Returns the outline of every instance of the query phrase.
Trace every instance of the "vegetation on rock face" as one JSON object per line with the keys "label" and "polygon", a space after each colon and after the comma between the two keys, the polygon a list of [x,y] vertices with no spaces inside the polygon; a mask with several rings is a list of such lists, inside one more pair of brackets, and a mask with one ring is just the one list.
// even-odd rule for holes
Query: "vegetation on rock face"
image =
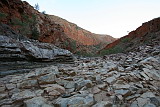
{"label": "vegetation on rock face", "polygon": [[0,19],[6,18],[7,16],[7,14],[0,12]]}
{"label": "vegetation on rock face", "polygon": [[134,51],[135,48],[141,45],[146,45],[150,43],[154,40],[156,39],[159,40],[160,36],[159,37],[160,27],[160,18],[156,18],[152,20],[142,24],[143,25],[139,27],[135,30],[131,32],[127,35],[126,36],[119,39],[108,45],[103,49],[98,52],[101,54],[101,55],[117,53],[124,52]]}
{"label": "vegetation on rock face", "polygon": [[107,55],[111,54],[120,53],[124,51],[124,50],[120,45],[116,45],[115,47],[105,50],[102,50],[100,53],[100,55]]}
{"label": "vegetation on rock face", "polygon": [[79,50],[75,52],[76,55],[86,57],[97,57],[101,55],[97,54],[97,51],[102,47],[104,46],[100,43],[100,44],[92,46],[85,46],[91,50],[92,51],[83,50]]}
{"label": "vegetation on rock face", "polygon": [[86,57],[94,57],[98,55],[95,54],[90,52],[82,51],[77,51],[75,54],[79,56]]}
{"label": "vegetation on rock face", "polygon": [[35,28],[33,28],[32,31],[32,35],[31,39],[33,39],[37,40],[39,37],[39,33],[37,29]]}
{"label": "vegetation on rock face", "polygon": [[121,39],[120,40],[119,44],[114,46],[114,47],[107,49],[103,49],[105,50],[100,51],[100,55],[107,55],[112,54],[121,53],[125,51],[127,47],[125,46],[129,44],[130,44],[131,38],[126,37]]}
{"label": "vegetation on rock face", "polygon": [[17,27],[17,31],[21,34],[25,36],[31,35],[31,39],[33,39],[37,40],[39,36],[39,33],[36,27],[37,22],[36,17],[37,16],[33,14],[32,17],[27,16],[29,15],[23,14],[22,15],[22,19],[24,20],[18,19],[20,18],[15,18],[11,19],[11,22],[9,24],[15,27]]}
{"label": "vegetation on rock face", "polygon": [[146,35],[146,37],[140,38],[136,38],[132,39],[128,37],[127,37],[120,39],[120,42],[116,45],[113,47],[106,49],[104,49],[99,52],[101,56],[102,55],[106,55],[113,54],[121,53],[134,50],[134,48],[139,47],[137,46],[146,44],[151,43],[153,39],[158,39],[159,37],[155,34],[149,33],[151,34]]}
{"label": "vegetation on rock face", "polygon": [[[74,40],[67,40],[63,42],[64,47],[62,48],[66,48],[71,51],[75,54],[79,56],[88,57],[94,57],[99,56],[96,52],[101,48],[102,44],[100,44],[92,46],[84,46],[77,44],[78,43]],[[88,48],[92,50],[93,51],[88,51],[87,52]],[[80,49],[79,51],[77,48],[78,46]],[[84,48],[83,47],[86,47],[86,49]],[[82,50],[81,48],[82,47]]]}
{"label": "vegetation on rock face", "polygon": [[73,49],[71,50],[76,50],[77,46],[76,41],[74,39],[71,43],[70,41],[70,47]]}
{"label": "vegetation on rock face", "polygon": [[31,28],[32,37],[30,38],[35,39],[37,40],[38,39],[40,34],[39,33],[38,29],[36,28],[37,22],[36,17],[37,19],[36,15],[33,14],[31,20],[30,18],[30,22],[32,25],[32,30]]}
{"label": "vegetation on rock face", "polygon": [[22,24],[24,24],[21,20],[17,18],[13,18],[13,20],[12,18],[10,24],[13,25],[14,25],[17,26],[15,25],[21,26],[25,26]]}
{"label": "vegetation on rock face", "polygon": [[40,13],[45,14],[46,14],[46,11],[43,11]]}
{"label": "vegetation on rock face", "polygon": [[64,48],[69,48],[69,50],[71,50],[75,51],[77,48],[77,44],[75,40],[66,40],[65,42],[64,40],[63,46],[64,44]]}
{"label": "vegetation on rock face", "polygon": [[[105,44],[100,43],[96,45],[86,46],[80,45],[76,46],[83,49],[76,50],[74,53],[79,56],[86,57],[97,57],[102,55],[98,54],[97,55],[98,50],[100,50],[104,45]],[[85,48],[83,48],[83,47],[87,47]],[[89,49],[91,50],[88,50]]]}
{"label": "vegetation on rock face", "polygon": [[126,38],[128,37],[121,39],[122,44],[123,43],[126,43],[130,41],[132,39],[130,38]]}

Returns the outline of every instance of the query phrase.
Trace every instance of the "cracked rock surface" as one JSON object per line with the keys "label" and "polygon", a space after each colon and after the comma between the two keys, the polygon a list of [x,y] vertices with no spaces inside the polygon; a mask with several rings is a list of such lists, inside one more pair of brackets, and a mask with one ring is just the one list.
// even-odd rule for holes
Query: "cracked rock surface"
{"label": "cracked rock surface", "polygon": [[[131,52],[124,54],[115,54],[102,57],[77,59],[74,64],[64,64],[50,65],[46,67],[42,67],[33,69],[26,73],[20,74],[16,74],[4,76],[0,78],[0,106],[3,107],[159,107],[160,105],[160,55],[157,51],[160,51],[160,47],[158,43],[153,46],[143,46],[136,48],[141,50],[139,51]],[[153,54],[155,50],[157,54]]]}

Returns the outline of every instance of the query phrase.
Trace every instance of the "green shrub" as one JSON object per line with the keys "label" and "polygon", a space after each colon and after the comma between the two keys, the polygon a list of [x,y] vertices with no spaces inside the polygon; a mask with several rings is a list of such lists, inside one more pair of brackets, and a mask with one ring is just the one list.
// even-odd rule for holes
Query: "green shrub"
{"label": "green shrub", "polygon": [[26,21],[29,20],[29,16],[25,14],[22,14],[22,18]]}
{"label": "green shrub", "polygon": [[70,41],[70,45],[72,50],[76,50],[77,46],[75,39],[74,41],[73,39],[71,43]]}
{"label": "green shrub", "polygon": [[19,29],[20,33],[25,36],[32,34],[31,33],[30,27],[28,23],[24,22],[23,24]]}
{"label": "green shrub", "polygon": [[16,18],[11,19],[11,20],[10,24],[13,25],[19,26],[17,30],[19,31],[19,33],[25,36],[31,35],[31,38],[34,39],[38,39],[39,35],[39,33],[36,27],[37,22],[36,19],[37,18],[36,15],[33,14],[32,17],[30,17],[26,14],[22,14],[22,20],[23,18],[22,22],[20,19]]}
{"label": "green shrub", "polygon": [[93,46],[98,50],[101,49],[103,45],[101,44],[103,43],[99,43],[99,44]]}
{"label": "green shrub", "polygon": [[23,22],[19,19],[17,18],[13,18],[12,20],[11,18],[11,23],[12,25],[16,25],[23,26]]}
{"label": "green shrub", "polygon": [[64,41],[64,47],[68,47],[69,46],[69,42],[67,41],[68,40]]}
{"label": "green shrub", "polygon": [[46,13],[46,11],[42,11],[41,13],[45,15]]}
{"label": "green shrub", "polygon": [[121,42],[126,43],[130,41],[132,39],[130,38],[126,38],[128,37],[121,39]]}
{"label": "green shrub", "polygon": [[34,24],[38,23],[37,22],[36,18],[37,20],[37,16],[34,14],[33,13],[31,18],[29,18],[28,22]]}
{"label": "green shrub", "polygon": [[0,20],[2,17],[2,19],[7,17],[7,14],[0,12]]}
{"label": "green shrub", "polygon": [[91,53],[86,52],[82,51],[77,51],[75,54],[79,56],[88,57],[92,57],[95,56]]}
{"label": "green shrub", "polygon": [[107,55],[112,54],[121,53],[125,51],[126,47],[126,45],[127,47],[130,42],[131,40],[132,39],[127,37],[122,39],[121,40],[118,45],[115,46],[111,48],[106,50],[102,50],[100,53],[100,55]]}
{"label": "green shrub", "polygon": [[35,27],[32,31],[32,35],[31,39],[33,39],[37,40],[39,37],[39,33],[37,29]]}
{"label": "green shrub", "polygon": [[124,49],[120,46],[118,45],[114,47],[106,50],[102,50],[100,53],[100,55],[106,55],[111,54],[120,53],[124,51]]}
{"label": "green shrub", "polygon": [[38,3],[36,4],[35,4],[34,8],[37,10],[41,9],[40,8]]}

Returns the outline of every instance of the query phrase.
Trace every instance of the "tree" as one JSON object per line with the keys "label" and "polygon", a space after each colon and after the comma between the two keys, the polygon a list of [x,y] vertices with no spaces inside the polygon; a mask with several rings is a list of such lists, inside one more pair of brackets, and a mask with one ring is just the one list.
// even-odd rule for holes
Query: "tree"
{"label": "tree", "polygon": [[42,11],[42,14],[46,14],[46,11]]}
{"label": "tree", "polygon": [[35,4],[34,8],[37,10],[39,10],[39,4],[37,4],[39,3]]}

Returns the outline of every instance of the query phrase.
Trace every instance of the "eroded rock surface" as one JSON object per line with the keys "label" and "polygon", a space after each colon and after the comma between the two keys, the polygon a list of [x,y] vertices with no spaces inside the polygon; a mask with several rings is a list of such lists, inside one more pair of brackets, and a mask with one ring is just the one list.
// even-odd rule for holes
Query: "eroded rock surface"
{"label": "eroded rock surface", "polygon": [[0,35],[0,59],[3,60],[7,61],[8,60],[14,61],[19,60],[20,62],[20,60],[43,61],[54,61],[61,62],[73,61],[73,57],[71,52],[67,50],[61,49],[51,44],[45,43],[39,43],[41,42],[31,40],[21,41],[14,39],[11,38],[6,36]]}
{"label": "eroded rock surface", "polygon": [[92,58],[87,58],[77,59],[74,64],[61,64],[53,65],[46,67],[38,68],[30,70],[28,73],[10,75],[0,78],[0,106],[5,107],[19,106],[30,107],[159,107],[160,105],[160,54],[152,54],[160,50],[159,42],[157,45],[147,46],[141,46],[136,48],[142,49],[139,51],[131,52],[124,54],[115,54],[102,57]]}

